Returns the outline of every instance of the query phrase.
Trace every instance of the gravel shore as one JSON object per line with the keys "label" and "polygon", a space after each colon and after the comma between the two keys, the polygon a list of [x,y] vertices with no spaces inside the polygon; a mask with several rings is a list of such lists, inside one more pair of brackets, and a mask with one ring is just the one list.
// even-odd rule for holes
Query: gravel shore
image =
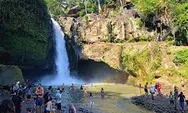
{"label": "gravel shore", "polygon": [[[154,112],[155,113],[182,113],[179,106],[179,101],[178,103],[177,110],[175,110],[174,105],[170,105],[169,98],[165,96],[156,96],[155,95],[154,100],[152,100],[150,95],[146,96],[145,95],[141,95],[141,96],[132,97],[132,103],[134,103],[134,104],[145,108],[149,110]],[[185,103],[185,107],[187,110],[187,106]],[[188,111],[183,112],[186,113],[188,113]]]}

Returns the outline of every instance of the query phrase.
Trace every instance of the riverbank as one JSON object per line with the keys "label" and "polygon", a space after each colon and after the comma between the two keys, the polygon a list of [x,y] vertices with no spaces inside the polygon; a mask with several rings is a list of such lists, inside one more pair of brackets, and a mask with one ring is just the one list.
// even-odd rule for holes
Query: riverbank
{"label": "riverbank", "polygon": [[136,105],[147,109],[151,111],[154,111],[156,113],[181,113],[181,111],[179,109],[179,105],[177,106],[178,110],[175,110],[174,105],[170,105],[169,100],[166,96],[156,96],[155,95],[154,100],[152,100],[150,95],[146,96],[142,95],[142,96],[133,97],[132,100],[132,102]]}

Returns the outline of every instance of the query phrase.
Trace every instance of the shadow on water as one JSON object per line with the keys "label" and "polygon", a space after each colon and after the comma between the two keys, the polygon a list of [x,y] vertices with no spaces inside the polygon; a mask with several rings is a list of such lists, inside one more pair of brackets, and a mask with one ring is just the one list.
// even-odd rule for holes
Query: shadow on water
{"label": "shadow on water", "polygon": [[78,73],[79,77],[85,81],[90,82],[103,82],[105,81],[113,83],[126,83],[126,82],[128,78],[128,73],[121,71],[115,69],[111,67],[107,64],[103,62],[97,62],[93,60],[87,59],[89,60],[80,60],[78,63]]}

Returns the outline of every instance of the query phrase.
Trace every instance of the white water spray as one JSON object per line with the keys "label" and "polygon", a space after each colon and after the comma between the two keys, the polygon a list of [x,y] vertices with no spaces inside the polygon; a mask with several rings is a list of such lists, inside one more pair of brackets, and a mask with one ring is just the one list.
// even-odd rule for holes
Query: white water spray
{"label": "white water spray", "polygon": [[[60,25],[52,18],[53,28],[54,33],[56,42],[56,58],[55,63],[57,68],[57,72],[56,75],[50,75],[48,76],[52,76],[45,79],[43,79],[42,84],[49,85],[61,85],[63,83],[68,85],[73,83],[80,84],[81,82],[76,79],[71,77],[70,75],[69,66],[69,62],[67,53],[65,43],[63,30],[62,32]],[[52,77],[54,78],[51,78]]]}

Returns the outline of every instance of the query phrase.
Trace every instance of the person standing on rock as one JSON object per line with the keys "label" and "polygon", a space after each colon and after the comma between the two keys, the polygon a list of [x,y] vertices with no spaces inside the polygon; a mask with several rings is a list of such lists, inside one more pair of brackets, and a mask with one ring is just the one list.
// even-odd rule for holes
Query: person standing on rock
{"label": "person standing on rock", "polygon": [[152,85],[150,89],[150,92],[152,100],[154,100],[155,88],[156,87]]}
{"label": "person standing on rock", "polygon": [[174,105],[174,93],[173,95],[172,91],[170,91],[169,100],[170,98],[170,105]]}
{"label": "person standing on rock", "polygon": [[55,113],[61,113],[61,109],[62,111],[61,106],[61,100],[62,96],[60,92],[60,91],[59,87],[57,90],[56,97],[56,104],[57,112]]}
{"label": "person standing on rock", "polygon": [[147,81],[144,87],[144,91],[146,96],[148,96],[148,83]]}
{"label": "person standing on rock", "polygon": [[179,100],[179,102],[182,112],[184,112],[184,109],[185,97],[182,91],[178,96]]}
{"label": "person standing on rock", "polygon": [[180,82],[182,90],[183,91],[185,91],[185,84],[184,80],[181,80]]}
{"label": "person standing on rock", "polygon": [[22,102],[22,98],[20,94],[20,93],[17,92],[16,95],[15,94],[12,98],[12,100],[15,106],[15,113],[21,113]]}
{"label": "person standing on rock", "polygon": [[42,84],[39,84],[35,92],[35,93],[37,97],[36,102],[37,110],[38,112],[36,113],[43,113],[42,110],[43,112],[43,107],[42,107],[44,103],[43,94],[44,96],[44,88],[40,85]]}
{"label": "person standing on rock", "polygon": [[178,95],[178,90],[176,86],[174,86],[174,103],[175,107],[174,105],[175,109],[177,109],[177,105]]}

